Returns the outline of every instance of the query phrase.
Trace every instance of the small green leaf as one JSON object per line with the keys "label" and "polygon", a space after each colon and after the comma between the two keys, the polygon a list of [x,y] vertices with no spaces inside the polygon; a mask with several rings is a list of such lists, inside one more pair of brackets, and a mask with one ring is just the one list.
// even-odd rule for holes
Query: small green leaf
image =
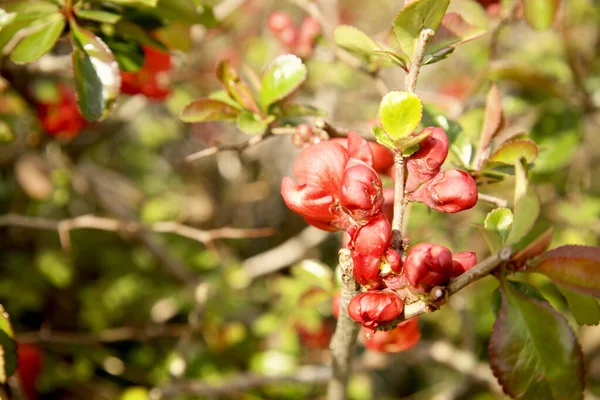
{"label": "small green leaf", "polygon": [[307,69],[300,58],[291,54],[287,54],[278,57],[268,65],[262,77],[260,100],[263,110],[267,110],[270,105],[287,97],[291,94],[305,81],[307,73]]}
{"label": "small green leaf", "polygon": [[240,110],[244,109],[239,104],[229,96],[228,92],[224,90],[217,90],[217,91],[210,93],[208,97],[212,99],[218,100]]}
{"label": "small green leaf", "polygon": [[20,41],[11,54],[11,58],[15,63],[22,64],[29,63],[36,60],[48,52],[52,49],[64,30],[66,22],[63,14],[55,14],[48,19],[48,23],[41,25],[37,31]]}
{"label": "small green leaf", "polygon": [[395,18],[393,26],[394,33],[402,51],[407,55],[409,61],[412,61],[414,54],[416,44],[420,35],[421,30],[427,28],[437,31],[448,6],[451,0],[416,0],[404,7]]}
{"label": "small green leaf", "polygon": [[396,65],[400,66],[402,68],[406,71],[408,71],[408,65],[407,56],[400,50],[395,51],[384,49],[385,50],[377,49],[375,53],[385,58],[389,61]]}
{"label": "small green leaf", "polygon": [[372,133],[378,143],[393,150],[395,149],[395,145],[391,139],[380,126],[374,126],[372,129]]}
{"label": "small green leaf", "polygon": [[121,19],[121,15],[119,14],[101,10],[94,10],[80,9],[75,11],[78,18],[109,24],[113,24],[117,23]]}
{"label": "small green leaf", "polygon": [[600,305],[597,299],[590,295],[577,292],[565,286],[556,284],[556,286],[566,299],[571,313],[579,325],[597,325],[600,321]]}
{"label": "small green leaf", "polygon": [[441,52],[446,52],[450,51],[457,46],[461,44],[479,37],[483,35],[486,31],[479,27],[468,23],[459,13],[452,12],[445,14],[435,35],[432,39],[426,50],[426,54],[432,55]]}
{"label": "small green leaf", "polygon": [[157,6],[159,0],[110,0],[108,1],[115,4],[124,5],[138,5],[150,7],[156,7],[156,4]]}
{"label": "small green leaf", "polygon": [[120,20],[118,24],[115,25],[115,30],[118,35],[127,38],[133,39],[141,45],[145,45],[156,48],[163,51],[168,52],[169,50],[161,41],[156,38],[146,29],[141,26],[131,22],[124,20]]}
{"label": "small green leaf", "polygon": [[512,225],[513,221],[513,215],[511,210],[507,208],[498,208],[489,212],[485,220],[484,226],[486,230],[495,232],[499,234],[504,244],[504,242]]}
{"label": "small green leaf", "polygon": [[192,102],[184,108],[180,115],[181,120],[185,122],[192,123],[222,120],[235,120],[240,113],[240,110],[220,100],[206,98],[202,98]]}
{"label": "small green leaf", "polygon": [[524,17],[530,26],[537,30],[545,30],[551,27],[554,21],[555,16],[561,0],[523,0]]}
{"label": "small green leaf", "polygon": [[600,248],[588,246],[566,245],[546,252],[535,260],[534,265],[528,268],[528,272],[534,272],[541,273],[549,277],[553,281],[578,291],[596,296],[600,296]]}
{"label": "small green leaf", "polygon": [[79,27],[75,22],[71,19],[71,37],[74,49],[72,55],[73,69],[75,77],[75,84],[78,106],[83,116],[90,121],[100,120],[106,116],[114,103],[120,91],[121,82],[118,64],[108,46],[99,38],[92,33]]}
{"label": "small green leaf", "polygon": [[253,94],[248,85],[244,82],[228,60],[226,59],[220,61],[217,67],[216,72],[217,77],[224,87],[231,98],[241,105],[242,107],[255,113],[260,113],[260,111]]}
{"label": "small green leaf", "polygon": [[300,262],[293,266],[291,270],[292,273],[296,278],[306,282],[312,286],[320,287],[328,291],[333,290],[333,271],[326,265],[316,260],[308,259]]}
{"label": "small green leaf", "polygon": [[536,221],[540,211],[540,202],[536,193],[530,188],[525,169],[519,161],[515,166],[514,218],[513,226],[506,241],[509,246],[520,241],[532,228]]}
{"label": "small green leaf", "polygon": [[489,158],[490,161],[499,162],[506,164],[515,164],[519,162],[521,158],[524,158],[527,163],[532,163],[536,158],[538,154],[538,147],[534,141],[527,139],[517,139],[505,143],[492,154]]}
{"label": "small green leaf", "polygon": [[323,117],[327,115],[325,111],[311,105],[295,104],[293,103],[284,105],[280,110],[280,115],[283,117],[290,117],[313,116],[319,116]]}
{"label": "small green leaf", "polygon": [[422,106],[419,97],[413,93],[407,92],[392,91],[385,95],[380,103],[379,112],[379,120],[384,130],[393,141],[410,136],[416,128],[421,120],[422,114]]}
{"label": "small green leaf", "polygon": [[526,295],[516,288],[513,282],[502,280],[501,285],[501,304],[489,346],[489,360],[494,373],[507,395],[523,400],[547,400],[582,399],[584,386],[584,366],[581,348],[566,318],[553,309],[547,302],[543,302]]}
{"label": "small green leaf", "polygon": [[[367,35],[355,27],[347,25],[341,25],[336,28],[333,33],[334,41],[340,46],[361,60],[367,65],[372,63],[376,57],[382,56],[391,57],[392,61],[406,67],[406,56],[385,49]],[[381,53],[392,53],[390,54],[383,54]]]}
{"label": "small green leaf", "polygon": [[42,22],[47,18],[51,18],[57,15],[57,9],[50,10],[52,11],[28,12],[19,12],[5,13],[0,15],[0,49],[4,48],[8,42],[12,39],[14,35],[22,29],[30,27],[32,25]]}
{"label": "small green leaf", "polygon": [[268,123],[262,120],[260,116],[251,112],[247,110],[243,110],[238,116],[236,122],[239,129],[243,132],[247,134],[258,134],[262,133],[267,129]]}

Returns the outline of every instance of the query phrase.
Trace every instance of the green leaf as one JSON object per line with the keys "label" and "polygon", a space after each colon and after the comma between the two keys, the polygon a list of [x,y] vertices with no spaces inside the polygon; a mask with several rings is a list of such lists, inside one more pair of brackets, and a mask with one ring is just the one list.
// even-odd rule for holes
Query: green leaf
{"label": "green leaf", "polygon": [[6,121],[2,120],[0,120],[0,144],[5,144],[11,142],[15,139],[15,136],[13,131],[11,127]]}
{"label": "green leaf", "polygon": [[393,150],[395,149],[395,145],[391,139],[380,126],[374,126],[372,129],[372,133],[378,143]]}
{"label": "green leaf", "polygon": [[240,113],[240,110],[220,100],[206,98],[202,98],[192,102],[183,109],[180,115],[180,119],[185,122],[192,123],[222,120],[235,120]]}
{"label": "green leaf", "polygon": [[138,5],[150,7],[154,7],[158,4],[158,0],[107,0],[110,2],[115,4],[124,5]]}
{"label": "green leaf", "polygon": [[238,116],[236,122],[239,129],[243,132],[247,134],[259,134],[265,131],[268,125],[269,124],[261,119],[260,115],[255,114],[247,110],[243,110]]}
{"label": "green leaf", "polygon": [[416,0],[404,7],[395,18],[393,26],[393,30],[401,49],[407,56],[409,61],[412,61],[414,55],[415,47],[422,29],[429,28],[436,32],[448,7],[450,0]]}
{"label": "green leaf", "polygon": [[109,24],[116,24],[121,19],[121,15],[119,14],[101,10],[94,10],[80,9],[75,11],[78,18]]}
{"label": "green leaf", "polygon": [[532,228],[536,221],[540,211],[540,202],[536,193],[530,188],[525,169],[519,161],[515,166],[514,218],[513,226],[506,241],[509,246],[520,241]]}
{"label": "green leaf", "polygon": [[65,18],[63,14],[56,14],[56,17],[52,17],[47,24],[42,25],[37,31],[20,41],[11,54],[11,58],[15,63],[22,64],[28,63],[36,60],[48,52],[52,49],[64,30],[66,23]]}
{"label": "green leaf", "polygon": [[216,72],[217,77],[225,88],[231,98],[241,105],[244,108],[258,114],[260,111],[253,94],[248,85],[244,82],[228,60],[226,59],[220,61],[217,67]]}
{"label": "green leaf", "polygon": [[327,115],[325,111],[311,105],[296,104],[292,103],[293,104],[286,104],[279,110],[282,117],[290,117],[313,116],[321,116],[323,117]]}
{"label": "green leaf", "polygon": [[300,262],[293,266],[291,270],[292,275],[298,279],[306,282],[311,286],[321,287],[327,291],[333,290],[333,271],[326,265],[316,260],[308,259]]}
{"label": "green leaf", "polygon": [[125,72],[138,72],[144,64],[145,56],[143,49],[139,43],[132,39],[124,39],[126,38],[112,36],[104,39],[105,42],[111,50],[118,64],[120,71]]}
{"label": "green leaf", "polygon": [[233,107],[242,110],[242,108],[237,102],[233,100],[225,90],[218,90],[212,93],[207,96],[211,99],[213,99],[218,100],[232,106]]}
{"label": "green leaf", "polygon": [[168,52],[169,50],[162,42],[150,34],[147,30],[140,26],[128,21],[122,20],[117,24],[115,26],[115,30],[117,34],[125,38],[129,39],[129,38],[133,39],[141,45],[145,45],[156,48],[163,51]]}
{"label": "green leaf", "polygon": [[555,16],[561,0],[523,0],[524,17],[530,26],[537,30],[545,30],[551,27],[554,21]]}
{"label": "green leaf", "polygon": [[390,138],[394,141],[401,138],[405,138],[411,135],[418,125],[421,120],[422,114],[422,106],[419,97],[413,93],[407,92],[392,91],[385,95],[382,100],[379,107],[379,120],[384,130]]}
{"label": "green leaf", "polygon": [[511,210],[507,208],[496,208],[488,213],[484,223],[484,226],[486,230],[498,233],[504,243],[508,234],[513,223],[513,215]]}
{"label": "green leaf", "polygon": [[437,31],[426,49],[426,55],[431,55],[442,52],[443,53],[450,52],[457,46],[468,41],[475,39],[483,35],[487,31],[479,27],[468,23],[459,13],[452,12],[445,14]]}
{"label": "green leaf", "polygon": [[71,20],[71,36],[74,49],[72,55],[73,69],[75,77],[75,84],[78,106],[83,116],[90,121],[100,120],[105,117],[119,94],[121,82],[118,65],[108,46],[99,38],[92,33],[77,26],[78,25]]}
{"label": "green leaf", "polygon": [[385,49],[367,35],[355,27],[347,25],[340,25],[335,29],[333,34],[334,40],[337,44],[368,65],[372,63],[377,58],[383,56],[389,58],[393,62],[400,65],[406,69],[406,55],[397,53],[393,51]]}
{"label": "green leaf", "polygon": [[594,297],[590,295],[577,292],[565,286],[556,284],[556,286],[566,299],[570,309],[571,313],[579,325],[597,325],[600,321],[600,305]]}
{"label": "green leaf", "polygon": [[501,304],[489,345],[489,360],[494,374],[507,394],[513,398],[523,400],[549,400],[582,399],[584,386],[584,365],[581,349],[574,333],[567,320],[547,303],[526,295],[516,288],[513,282],[502,280],[501,285]]}
{"label": "green leaf", "polygon": [[47,18],[51,18],[58,14],[56,10],[46,12],[24,12],[4,14],[1,16],[0,23],[0,49],[4,48],[8,42],[12,39],[14,35],[22,29],[27,28],[35,24],[43,23]]}
{"label": "green leaf", "polygon": [[130,387],[123,392],[119,398],[119,400],[148,400],[151,398],[147,389],[143,387]]}
{"label": "green leaf", "polygon": [[4,308],[0,303],[0,331],[2,331],[6,333],[9,337],[14,338],[14,333],[10,320],[8,313],[7,313]]}
{"label": "green leaf", "polygon": [[260,97],[260,102],[263,110],[267,110],[270,105],[287,97],[291,94],[305,81],[307,73],[307,69],[300,58],[291,54],[286,54],[278,57],[268,65],[262,77]]}
{"label": "green leaf", "polygon": [[536,259],[532,266],[527,271],[541,273],[549,277],[553,282],[558,283],[578,291],[596,296],[600,296],[600,248],[588,246],[566,245],[557,248],[547,252]]}
{"label": "green leaf", "polygon": [[407,137],[403,137],[398,139],[394,141],[395,148],[400,149],[404,155],[410,153],[410,149],[416,146],[421,142],[429,135],[429,131],[424,130],[419,133],[415,135],[411,135]]}
{"label": "green leaf", "polygon": [[519,163],[521,158],[524,158],[527,163],[532,163],[536,158],[538,154],[538,147],[534,141],[527,139],[517,139],[505,143],[492,154],[489,158],[490,161],[498,162],[506,164],[514,164]]}
{"label": "green leaf", "polygon": [[8,314],[2,305],[0,305],[0,383],[5,384],[8,377],[12,375],[16,371],[17,365],[17,347],[16,342],[14,339],[14,334]]}

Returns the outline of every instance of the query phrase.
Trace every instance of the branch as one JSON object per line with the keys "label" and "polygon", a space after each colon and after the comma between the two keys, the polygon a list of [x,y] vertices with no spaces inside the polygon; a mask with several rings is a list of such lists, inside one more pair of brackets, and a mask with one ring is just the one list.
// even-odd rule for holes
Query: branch
{"label": "branch", "polygon": [[84,215],[68,219],[59,220],[10,214],[0,215],[0,227],[7,226],[46,230],[54,230],[58,232],[62,247],[67,250],[71,248],[70,231],[81,229],[92,229],[106,231],[129,233],[136,233],[145,228],[154,232],[167,233],[173,233],[202,243],[208,246],[215,240],[220,239],[263,237],[273,234],[273,228],[241,229],[226,227],[210,230],[202,230],[172,221],[159,222],[146,227],[138,222],[121,220],[90,215]]}
{"label": "branch", "polygon": [[481,193],[478,193],[478,196],[479,200],[482,200],[495,205],[499,207],[507,207],[508,203],[507,200],[494,196]]}
{"label": "branch", "polygon": [[232,144],[221,144],[207,148],[198,152],[189,155],[185,157],[185,161],[189,162],[204,158],[208,156],[216,154],[220,152],[227,151],[235,151],[241,153],[248,148],[260,143],[267,139],[273,135],[271,128],[267,128],[261,135],[251,137],[250,139],[240,143]]}
{"label": "branch", "polygon": [[339,258],[342,275],[342,283],[339,310],[339,316],[336,327],[330,346],[332,358],[332,375],[328,385],[327,400],[343,400],[347,399],[347,390],[348,382],[351,372],[352,358],[360,326],[348,314],[348,305],[350,301],[359,291],[359,286],[353,276],[353,263],[349,249],[340,249]]}
{"label": "branch", "polygon": [[403,220],[405,209],[407,204],[404,200],[405,166],[404,159],[400,151],[395,151],[394,156],[395,169],[394,196],[394,205],[392,225],[392,233],[391,244],[394,249],[404,256],[403,235]]}
{"label": "branch", "polygon": [[405,89],[410,92],[415,93],[416,85],[420,69],[421,68],[427,44],[431,39],[434,36],[435,32],[431,29],[426,28],[421,30],[415,51],[413,60],[409,68],[408,74],[406,75],[405,82]]}

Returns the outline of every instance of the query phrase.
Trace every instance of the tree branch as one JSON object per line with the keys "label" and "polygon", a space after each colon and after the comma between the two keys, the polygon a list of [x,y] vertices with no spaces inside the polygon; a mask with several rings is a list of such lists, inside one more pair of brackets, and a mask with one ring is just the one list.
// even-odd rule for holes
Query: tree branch
{"label": "tree branch", "polygon": [[271,128],[267,128],[263,133],[257,136],[254,136],[244,142],[232,144],[221,144],[210,147],[189,155],[185,157],[185,161],[189,162],[204,158],[208,156],[216,154],[223,151],[235,151],[241,153],[248,148],[260,143],[267,139],[273,135]]}

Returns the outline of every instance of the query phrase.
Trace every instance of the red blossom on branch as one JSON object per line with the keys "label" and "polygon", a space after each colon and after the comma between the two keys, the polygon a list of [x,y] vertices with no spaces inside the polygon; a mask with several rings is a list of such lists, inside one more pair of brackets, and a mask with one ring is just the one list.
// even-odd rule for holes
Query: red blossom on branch
{"label": "red blossom on branch", "polygon": [[454,169],[440,172],[431,180],[425,183],[414,192],[408,196],[409,200],[423,203],[435,210],[448,213],[454,213],[469,209],[475,206],[478,200],[478,192],[476,184],[473,178],[466,172]]}
{"label": "red blossom on branch", "polygon": [[348,306],[348,312],[351,318],[365,327],[374,329],[382,323],[388,322],[400,316],[404,308],[404,304],[401,298],[393,291],[369,291],[353,297]]}

